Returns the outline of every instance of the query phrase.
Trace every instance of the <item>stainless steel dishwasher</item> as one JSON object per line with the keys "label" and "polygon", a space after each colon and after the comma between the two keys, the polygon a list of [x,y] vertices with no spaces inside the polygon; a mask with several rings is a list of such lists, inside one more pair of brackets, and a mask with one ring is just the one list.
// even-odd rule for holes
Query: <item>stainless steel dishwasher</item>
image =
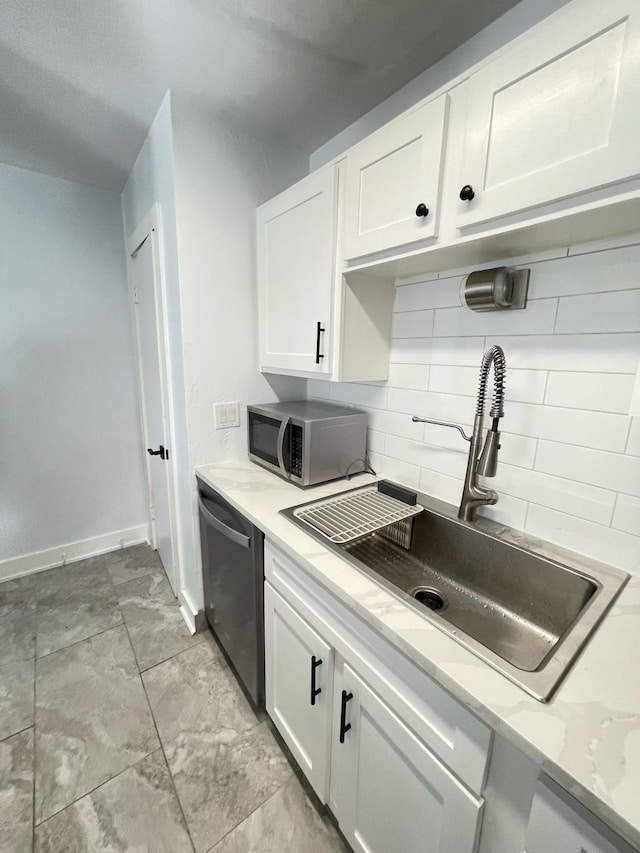
{"label": "stainless steel dishwasher", "polygon": [[198,479],[199,503],[205,613],[209,625],[246,692],[257,707],[264,707],[264,669],[263,552],[264,534],[204,482]]}

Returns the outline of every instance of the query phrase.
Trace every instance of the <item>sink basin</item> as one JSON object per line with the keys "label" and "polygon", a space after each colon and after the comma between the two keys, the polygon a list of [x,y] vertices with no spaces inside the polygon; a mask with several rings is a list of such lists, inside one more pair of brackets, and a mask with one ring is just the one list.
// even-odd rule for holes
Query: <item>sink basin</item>
{"label": "sink basin", "polygon": [[423,616],[539,700],[547,701],[586,641],[628,579],[628,575],[612,567],[579,556],[487,520],[470,523],[459,520],[453,507],[420,494],[417,501],[425,508],[420,514],[346,544],[335,544],[295,515],[300,506],[282,512],[292,521],[394,593]]}

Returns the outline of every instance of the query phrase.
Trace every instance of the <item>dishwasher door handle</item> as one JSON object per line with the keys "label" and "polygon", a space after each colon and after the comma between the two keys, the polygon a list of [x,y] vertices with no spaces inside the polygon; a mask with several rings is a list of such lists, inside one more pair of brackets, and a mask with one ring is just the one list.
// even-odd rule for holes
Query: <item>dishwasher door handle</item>
{"label": "dishwasher door handle", "polygon": [[200,510],[207,522],[213,526],[216,530],[236,544],[244,548],[250,548],[251,544],[251,538],[235,530],[224,523],[211,511],[210,507],[215,505],[205,500],[199,494],[198,501]]}

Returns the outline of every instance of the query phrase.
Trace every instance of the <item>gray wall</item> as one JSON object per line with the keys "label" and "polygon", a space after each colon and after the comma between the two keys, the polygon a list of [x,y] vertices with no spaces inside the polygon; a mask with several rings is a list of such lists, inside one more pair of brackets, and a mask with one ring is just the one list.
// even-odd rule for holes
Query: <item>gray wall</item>
{"label": "gray wall", "polygon": [[466,71],[546,17],[566,4],[569,0],[524,0],[461,46],[425,71],[312,153],[310,157],[310,171],[315,170],[343,152],[398,115]]}
{"label": "gray wall", "polygon": [[145,489],[139,432],[134,351],[123,249],[119,195],[0,164],[0,441],[0,561],[145,524]]}

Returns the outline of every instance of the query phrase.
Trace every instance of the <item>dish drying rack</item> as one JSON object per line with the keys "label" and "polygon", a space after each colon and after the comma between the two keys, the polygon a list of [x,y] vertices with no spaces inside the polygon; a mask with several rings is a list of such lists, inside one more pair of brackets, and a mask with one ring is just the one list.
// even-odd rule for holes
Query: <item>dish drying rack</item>
{"label": "dish drying rack", "polygon": [[293,513],[296,518],[304,522],[335,544],[345,544],[382,529],[394,525],[384,534],[401,545],[406,535],[407,521],[423,511],[423,507],[418,504],[410,505],[379,491],[375,485],[344,495],[339,495],[297,508]]}

